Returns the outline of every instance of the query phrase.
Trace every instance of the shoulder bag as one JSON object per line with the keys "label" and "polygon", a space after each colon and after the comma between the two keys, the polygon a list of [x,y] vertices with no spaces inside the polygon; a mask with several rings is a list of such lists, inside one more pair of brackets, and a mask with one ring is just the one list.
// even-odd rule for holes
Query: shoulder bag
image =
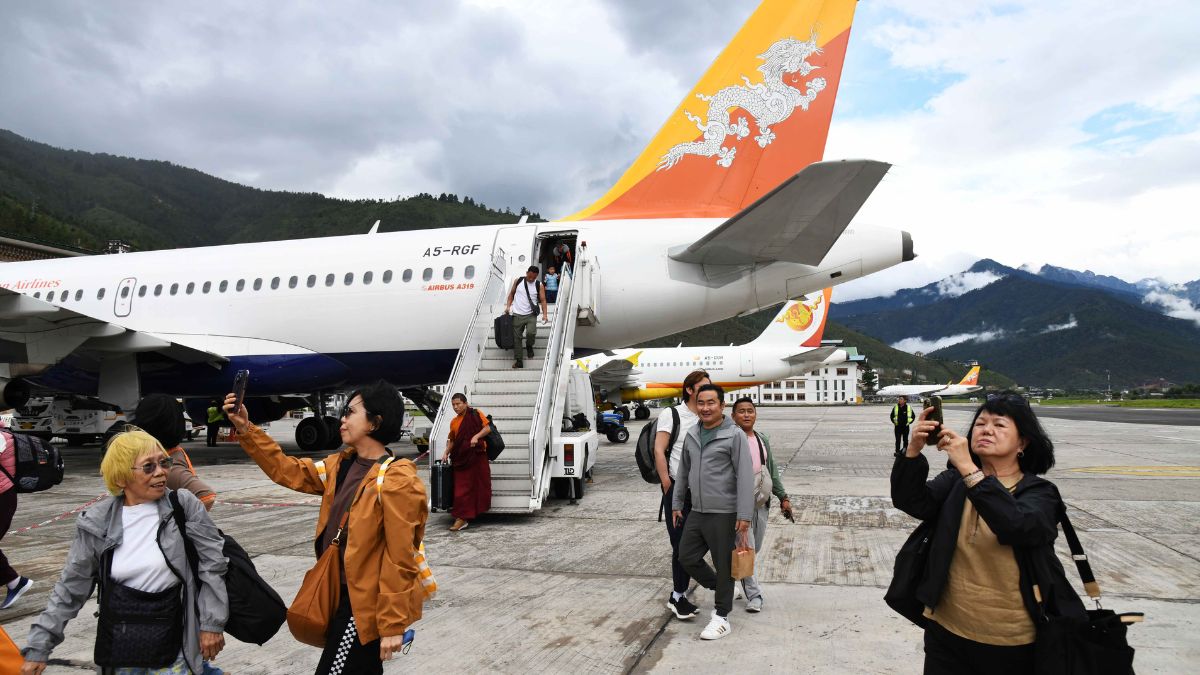
{"label": "shoulder bag", "polygon": [[161,668],[169,666],[177,660],[183,645],[184,611],[183,598],[187,584],[182,584],[157,592],[142,591],[112,580],[111,573],[113,552],[111,548],[102,556],[99,577],[99,606],[96,639],[93,656],[96,664],[103,667]]}
{"label": "shoulder bag", "polygon": [[1117,613],[1101,608],[1101,593],[1090,566],[1088,559],[1066,512],[1065,505],[1060,505],[1058,518],[1087,595],[1094,601],[1096,608],[1088,611],[1086,617],[1060,615],[1042,598],[1036,579],[1034,579],[1034,593],[1041,616],[1035,618],[1037,632],[1035,644],[1035,672],[1039,675],[1061,674],[1080,675],[1133,675],[1134,650],[1127,642],[1127,629],[1129,624],[1141,622],[1145,615],[1140,612]]}
{"label": "shoulder bag", "polygon": [[937,517],[921,521],[899,550],[895,558],[893,578],[884,596],[885,603],[895,611],[921,628],[926,628],[929,620],[923,616],[924,604],[916,598],[917,589],[925,577],[933,535],[936,529]]}
{"label": "shoulder bag", "polygon": [[754,432],[759,444],[759,448],[761,461],[761,468],[755,479],[755,506],[760,508],[768,504],[772,495],[773,485],[773,480],[770,473],[766,451],[766,446],[763,438],[758,432]]}

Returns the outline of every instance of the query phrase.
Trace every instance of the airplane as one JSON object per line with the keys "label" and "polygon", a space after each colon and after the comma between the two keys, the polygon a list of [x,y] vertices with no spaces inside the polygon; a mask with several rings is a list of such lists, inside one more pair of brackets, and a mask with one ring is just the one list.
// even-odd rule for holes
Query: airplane
{"label": "airplane", "polygon": [[835,365],[848,360],[846,349],[821,343],[832,289],[828,288],[813,296],[788,302],[755,340],[740,346],[709,346],[610,350],[576,359],[575,364],[590,374],[593,386],[603,391],[605,400],[626,417],[629,411],[621,403],[630,401],[637,402],[633,415],[636,419],[647,419],[651,414],[644,401],[677,397],[681,395],[683,379],[693,370],[703,369],[709,372],[713,381],[729,391],[766,383],[809,372],[818,367]]}
{"label": "airplane", "polygon": [[771,306],[914,259],[909,233],[850,222],[891,165],[873,160],[821,161],[856,4],[855,0],[765,0],[614,186],[589,207],[560,220],[379,233],[378,224],[365,234],[6,263],[0,269],[0,395],[10,407],[30,395],[31,387],[89,395],[130,410],[143,393],[160,392],[185,398],[192,416],[202,414],[208,400],[228,390],[237,369],[249,369],[248,409],[255,421],[275,420],[321,393],[381,378],[419,393],[447,381],[491,265],[499,263],[513,279],[560,240],[589,257],[594,317],[574,334],[577,355],[639,342]]}
{"label": "airplane", "polygon": [[878,390],[877,395],[886,397],[899,396],[911,397],[915,396],[934,395],[945,397],[962,395],[975,392],[983,388],[978,385],[980,366],[976,365],[971,368],[959,383],[912,385],[892,385]]}

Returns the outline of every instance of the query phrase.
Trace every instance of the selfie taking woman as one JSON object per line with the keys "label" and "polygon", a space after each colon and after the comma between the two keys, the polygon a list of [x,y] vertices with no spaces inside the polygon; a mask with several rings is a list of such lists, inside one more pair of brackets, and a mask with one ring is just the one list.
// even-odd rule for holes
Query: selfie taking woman
{"label": "selfie taking woman", "polygon": [[483,413],[469,407],[465,395],[456,392],[451,399],[456,416],[450,423],[449,442],[449,455],[454,474],[454,498],[451,512],[456,519],[449,529],[456,532],[467,527],[470,522],[490,508],[491,496],[491,476],[487,450],[486,438],[491,431],[490,423]]}
{"label": "selfie taking woman", "polygon": [[401,651],[405,630],[421,616],[425,593],[419,579],[418,564],[414,556],[422,540],[428,511],[425,488],[411,460],[394,460],[386,444],[399,439],[404,409],[399,392],[383,381],[353,393],[342,412],[340,433],[344,448],[320,461],[288,456],[266,432],[249,422],[245,405],[233,410],[237,396],[229,393],[223,409],[238,432],[240,445],[276,484],[304,493],[322,495],[314,543],[318,559],[337,538],[341,569],[338,605],[325,632],[324,649],[316,671],[318,675],[382,673],[382,663]]}
{"label": "selfie taking woman", "polygon": [[108,443],[100,468],[111,497],[88,508],[78,517],[76,534],[61,577],[52,592],[47,608],[30,628],[22,675],[41,674],[52,650],[64,640],[64,628],[91,595],[94,579],[99,579],[99,615],[95,654],[103,672],[206,673],[204,659],[214,659],[224,646],[223,630],[229,613],[224,576],[227,563],[222,551],[224,541],[199,500],[188,490],[176,493],[186,518],[186,535],[198,551],[198,577],[190,571],[184,540],[175,522],[167,482],[171,459],[159,442],[142,430],[117,433]]}
{"label": "selfie taking woman", "polygon": [[922,451],[937,423],[927,420],[932,407],[921,413],[906,451],[897,455],[891,475],[892,501],[897,508],[920,520],[936,519],[923,582],[916,589],[916,598],[925,605],[925,674],[964,673],[975,675],[1034,672],[1035,616],[1039,615],[1033,580],[1037,579],[1037,595],[1063,615],[1084,617],[1084,606],[1066,578],[1052,545],[1057,535],[1057,516],[1063,504],[1056,485],[1039,477],[1054,465],[1053,445],[1025,399],[1015,394],[1004,394],[990,398],[977,409],[965,437],[943,426],[929,446],[945,454],[950,467],[928,481],[929,463]]}

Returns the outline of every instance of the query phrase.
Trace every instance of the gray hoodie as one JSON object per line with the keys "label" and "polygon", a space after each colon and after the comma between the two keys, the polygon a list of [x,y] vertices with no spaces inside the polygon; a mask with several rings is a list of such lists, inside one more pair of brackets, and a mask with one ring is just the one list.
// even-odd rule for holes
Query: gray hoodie
{"label": "gray hoodie", "polygon": [[725,415],[722,422],[715,430],[715,434],[703,448],[700,442],[701,423],[690,429],[685,439],[673,495],[673,510],[682,510],[686,493],[690,488],[692,499],[692,510],[703,513],[736,513],[738,520],[751,521],[754,510],[754,473],[746,434]]}
{"label": "gray hoodie", "polygon": [[[195,598],[195,602],[185,601],[185,614],[183,654],[192,673],[204,672],[199,643],[199,631],[222,633],[228,616],[228,605],[224,576],[228,561],[222,554],[224,541],[201,502],[190,491],[182,490],[177,493],[186,518],[188,536],[195,545],[199,556],[200,587],[188,566],[184,543],[172,516],[172,511],[167,494],[156,502],[160,520],[157,539],[168,565],[187,585],[187,598]],[[28,643],[22,653],[28,661],[46,661],[53,649],[63,641],[65,624],[75,617],[91,594],[102,556],[123,542],[122,506],[125,498],[119,495],[102,501],[81,513],[77,520],[76,536],[70,548],[62,575],[51,593],[47,608],[30,627]]]}

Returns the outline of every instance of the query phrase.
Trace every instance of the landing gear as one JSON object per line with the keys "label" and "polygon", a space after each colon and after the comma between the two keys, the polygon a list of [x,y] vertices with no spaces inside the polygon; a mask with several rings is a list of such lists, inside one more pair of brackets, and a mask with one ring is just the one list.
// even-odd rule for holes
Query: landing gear
{"label": "landing gear", "polygon": [[325,416],[324,419],[328,434],[327,442],[324,448],[331,450],[341,448],[340,427],[340,420],[331,416]]}
{"label": "landing gear", "polygon": [[645,420],[650,418],[651,413],[648,407],[644,405],[638,405],[634,411],[634,415],[635,419],[640,420]]}
{"label": "landing gear", "polygon": [[622,421],[627,421],[631,418],[631,414],[629,409],[627,405],[622,405],[614,411],[621,415]]}
{"label": "landing gear", "polygon": [[297,444],[302,451],[310,453],[326,449],[329,439],[329,432],[323,418],[315,417],[308,417],[300,421],[296,428],[295,437]]}

